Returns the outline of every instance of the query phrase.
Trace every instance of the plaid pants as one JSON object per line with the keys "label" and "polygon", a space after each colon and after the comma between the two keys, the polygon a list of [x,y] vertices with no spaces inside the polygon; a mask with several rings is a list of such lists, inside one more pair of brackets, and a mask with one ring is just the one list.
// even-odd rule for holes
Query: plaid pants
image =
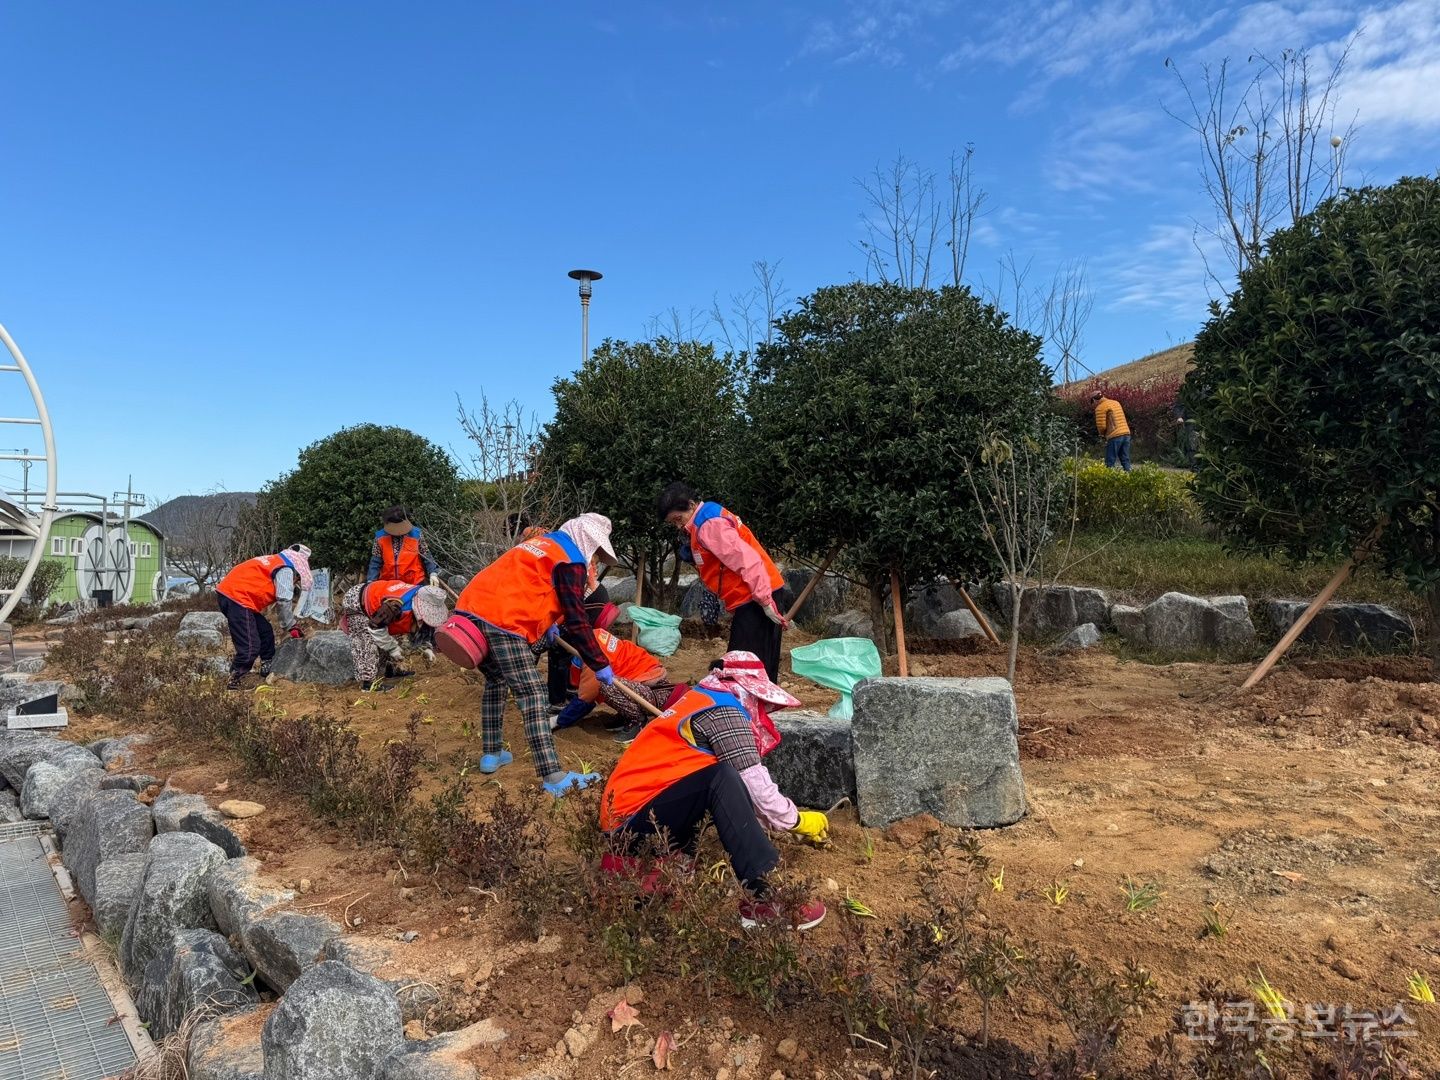
{"label": "plaid pants", "polygon": [[513,693],[523,718],[525,735],[537,774],[542,777],[562,771],[549,723],[546,686],[538,670],[534,649],[523,638],[486,624],[485,629],[490,651],[479,669],[487,681],[481,704],[482,750],[485,754],[499,753],[503,746],[503,715],[508,694]]}
{"label": "plaid pants", "polygon": [[[601,687],[603,700],[629,725],[648,721],[653,716],[618,689],[618,685]],[[675,684],[664,682],[651,685],[617,677],[616,684],[622,683],[658,708],[663,708]]]}

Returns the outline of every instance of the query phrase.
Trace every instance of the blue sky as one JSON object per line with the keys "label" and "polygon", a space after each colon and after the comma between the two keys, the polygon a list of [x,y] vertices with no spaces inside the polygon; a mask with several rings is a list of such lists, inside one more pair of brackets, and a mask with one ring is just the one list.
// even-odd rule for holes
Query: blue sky
{"label": "blue sky", "polygon": [[149,496],[255,487],[293,464],[298,448],[348,423],[398,423],[458,449],[455,398],[517,399],[544,413],[552,380],[578,362],[578,307],[570,267],[599,267],[591,337],[641,337],[657,312],[698,310],[749,285],[753,260],[776,260],[791,295],[863,274],[860,178],[899,153],[940,170],[953,150],[974,144],[976,179],[990,194],[970,263],[982,277],[1009,251],[1042,279],[1064,260],[1083,260],[1096,298],[1081,357],[1096,370],[1189,338],[1205,312],[1205,271],[1191,237],[1204,210],[1192,141],[1161,105],[1176,95],[1166,57],[1186,65],[1304,44],[1327,56],[1359,28],[1340,102],[1362,125],[1350,146],[1347,182],[1435,171],[1440,133],[1440,1],[1187,3],[1182,0],[1027,0],[985,5],[916,0],[815,4],[196,3],[10,3],[0,16],[5,51],[0,73],[0,318],[25,350],[45,390],[58,434],[61,487],[110,492],[130,474]]}

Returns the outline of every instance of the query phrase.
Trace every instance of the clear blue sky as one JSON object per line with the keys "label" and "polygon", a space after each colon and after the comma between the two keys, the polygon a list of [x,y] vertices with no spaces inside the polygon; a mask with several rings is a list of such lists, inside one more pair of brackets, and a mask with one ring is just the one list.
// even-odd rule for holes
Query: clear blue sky
{"label": "clear blue sky", "polygon": [[297,447],[357,421],[396,422],[455,447],[454,398],[520,399],[544,413],[551,381],[578,361],[578,307],[570,267],[599,267],[591,338],[641,336],[655,312],[697,309],[748,284],[753,259],[778,260],[791,294],[862,274],[859,177],[899,152],[940,170],[952,149],[975,144],[977,179],[991,194],[971,265],[984,275],[1008,249],[1044,277],[1064,258],[1085,261],[1096,298],[1082,356],[1096,370],[1188,338],[1204,315],[1205,274],[1191,241],[1194,217],[1204,214],[1193,147],[1160,105],[1176,89],[1164,66],[1304,44],[1330,51],[1361,25],[1342,104],[1361,119],[1346,180],[1435,171],[1440,131],[1440,25],[1436,0],[1382,0],[1361,10],[1327,0],[1217,5],[1179,0],[1051,0],[974,6],[935,0],[816,4],[144,3],[9,3],[1,14],[0,317],[29,355],[56,419],[63,487],[111,492],[130,474],[150,496],[254,487],[294,464]]}

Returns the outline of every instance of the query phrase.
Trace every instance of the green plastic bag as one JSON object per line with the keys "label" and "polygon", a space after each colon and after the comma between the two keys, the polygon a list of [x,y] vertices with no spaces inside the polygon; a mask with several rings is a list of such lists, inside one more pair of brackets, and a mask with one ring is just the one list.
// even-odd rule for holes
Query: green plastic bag
{"label": "green plastic bag", "polygon": [[794,673],[841,693],[840,699],[828,712],[832,718],[849,719],[853,717],[853,690],[858,683],[866,679],[880,677],[882,673],[881,657],[873,641],[867,638],[843,637],[820,640],[808,646],[797,647],[791,651],[791,666]]}
{"label": "green plastic bag", "polygon": [[681,643],[680,616],[649,608],[631,605],[628,610],[629,617],[639,629],[637,643],[652,654],[659,656],[670,656],[676,652]]}

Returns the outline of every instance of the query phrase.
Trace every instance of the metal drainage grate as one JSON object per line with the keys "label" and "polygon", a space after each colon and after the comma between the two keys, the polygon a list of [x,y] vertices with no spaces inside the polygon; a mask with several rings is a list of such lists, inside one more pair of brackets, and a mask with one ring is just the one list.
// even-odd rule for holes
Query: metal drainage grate
{"label": "metal drainage grate", "polygon": [[0,1080],[98,1080],[116,1075],[134,1063],[135,1054],[95,969],[70,921],[65,903],[36,830],[7,826],[0,833]]}

